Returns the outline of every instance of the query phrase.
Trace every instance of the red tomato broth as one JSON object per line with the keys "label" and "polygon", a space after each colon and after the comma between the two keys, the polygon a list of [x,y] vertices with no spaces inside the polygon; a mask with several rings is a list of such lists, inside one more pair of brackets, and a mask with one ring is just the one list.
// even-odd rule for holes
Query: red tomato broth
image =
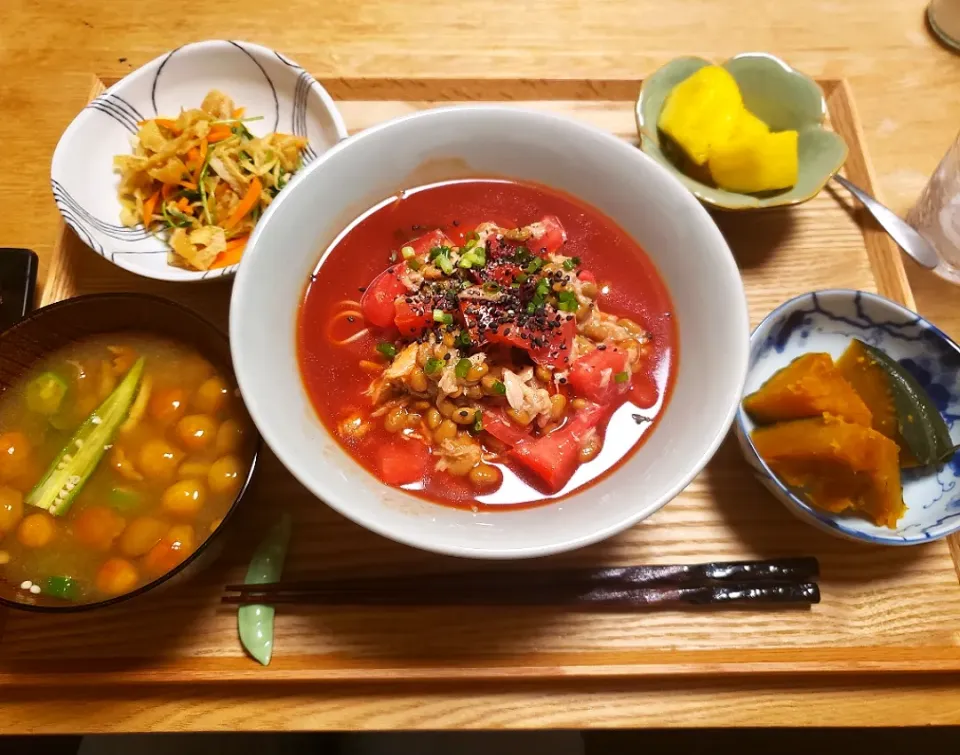
{"label": "red tomato broth", "polygon": [[[398,259],[392,257],[406,242],[438,228],[456,244],[463,245],[466,233],[487,220],[506,228],[519,228],[549,214],[559,217],[568,235],[561,254],[582,259],[582,269],[593,273],[602,292],[598,300],[604,312],[637,320],[649,333],[653,347],[649,371],[658,393],[652,407],[633,404],[630,397],[650,392],[637,388],[608,413],[610,419],[598,427],[603,446],[596,458],[579,465],[569,482],[554,494],[543,493],[527,473],[497,461],[504,482],[493,492],[478,492],[466,479],[435,470],[429,460],[422,480],[397,486],[435,503],[476,510],[524,507],[555,501],[598,481],[632,455],[652,432],[669,399],[678,365],[678,334],[671,299],[653,263],[637,243],[605,215],[570,196],[544,186],[492,179],[472,179],[418,187],[381,203],[352,223],[327,250],[307,285],[298,320],[298,358],[305,387],[318,416],[336,439],[365,468],[380,479],[380,453],[384,445],[418,441],[400,441],[377,422],[361,440],[343,439],[336,429],[350,409],[368,413],[372,402],[365,393],[372,376],[358,365],[363,358],[372,359],[382,334],[371,330],[341,347],[333,346],[327,336],[335,315],[359,301],[368,284]],[[365,326],[340,316],[333,339],[340,340]]]}

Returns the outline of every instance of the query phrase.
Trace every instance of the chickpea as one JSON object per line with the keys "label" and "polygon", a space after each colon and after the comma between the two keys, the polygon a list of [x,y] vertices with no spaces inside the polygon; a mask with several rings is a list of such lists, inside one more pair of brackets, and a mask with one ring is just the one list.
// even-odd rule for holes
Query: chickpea
{"label": "chickpea", "polygon": [[182,452],[175,449],[163,439],[158,438],[147,441],[140,449],[137,460],[137,466],[145,477],[161,480],[173,478],[182,457]]}
{"label": "chickpea", "polygon": [[581,283],[581,293],[585,296],[595,300],[599,293],[599,289],[596,283],[592,281],[586,281]]}
{"label": "chickpea", "polygon": [[451,419],[444,419],[436,429],[434,432],[434,438],[438,443],[447,440],[453,439],[458,434],[457,426]]}
{"label": "chickpea", "polygon": [[8,487],[0,487],[0,539],[13,530],[20,521],[23,516],[23,496],[21,492],[15,489]]}
{"label": "chickpea", "polygon": [[207,480],[210,491],[215,494],[229,493],[233,494],[239,489],[243,482],[244,467],[235,455],[227,455],[217,460],[211,465]]}
{"label": "chickpea", "polygon": [[95,550],[106,551],[110,549],[114,541],[123,531],[125,527],[125,520],[114,511],[104,506],[92,506],[82,510],[72,523],[73,532],[77,541]]}
{"label": "chickpea", "polygon": [[482,378],[480,384],[483,394],[490,396],[494,396],[501,395],[496,386],[500,382],[497,377],[489,374]]}
{"label": "chickpea", "polygon": [[482,388],[478,385],[473,385],[466,388],[464,392],[464,395],[471,399],[478,400],[476,399],[481,399],[484,395]]}
{"label": "chickpea", "polygon": [[[436,408],[432,408],[427,411],[425,419],[427,427],[431,430],[436,430],[440,425],[443,420],[442,416]],[[0,529],[2,529],[2,524],[0,524]]]}
{"label": "chickpea", "polygon": [[409,412],[406,416],[405,423],[405,427],[409,429],[413,429],[418,428],[423,418],[422,414],[414,412]]}
{"label": "chickpea", "polygon": [[487,488],[499,485],[501,478],[501,473],[496,467],[485,463],[481,463],[471,469],[469,473],[469,479],[477,488]]}
{"label": "chickpea", "polygon": [[209,531],[211,534],[217,530],[223,521],[222,516],[212,521],[209,526]]}
{"label": "chickpea", "polygon": [[408,378],[408,384],[413,391],[421,393],[426,392],[428,388],[428,381],[425,373],[419,366],[412,371]]}
{"label": "chickpea", "polygon": [[581,398],[574,398],[570,403],[571,407],[575,410],[579,411],[587,407],[588,403],[585,399]]}
{"label": "chickpea", "polygon": [[177,387],[158,390],[154,393],[149,401],[148,410],[149,416],[162,424],[172,424],[181,418],[185,412],[186,406],[186,395],[182,388]]}
{"label": "chickpea", "polygon": [[577,348],[581,355],[590,352],[596,348],[596,344],[588,338],[578,335],[576,339]]}
{"label": "chickpea", "polygon": [[444,358],[450,351],[448,347],[445,344],[441,343],[434,346],[433,353],[434,357],[438,359],[446,361]]}
{"label": "chickpea", "polygon": [[443,417],[449,418],[453,415],[457,408],[455,404],[454,404],[446,398],[441,398],[437,400],[437,409]]}
{"label": "chickpea", "polygon": [[226,384],[220,377],[215,375],[202,382],[194,395],[192,404],[198,411],[209,414],[214,415],[225,405],[229,396],[229,390]]}
{"label": "chickpea", "polygon": [[175,434],[180,443],[190,451],[198,451],[206,449],[215,441],[218,430],[215,420],[210,416],[202,414],[184,416],[175,426]]}
{"label": "chickpea", "polygon": [[590,321],[583,329],[584,335],[596,342],[603,342],[608,336],[609,328],[603,323],[595,321]]}
{"label": "chickpea", "polygon": [[0,480],[9,480],[20,476],[29,471],[29,466],[31,459],[32,451],[30,442],[24,433],[17,431],[10,431],[0,435]]}
{"label": "chickpea", "polygon": [[145,555],[159,542],[168,529],[168,525],[162,520],[147,516],[142,516],[135,519],[126,527],[119,540],[119,549],[126,557],[135,558]]}
{"label": "chickpea", "polygon": [[457,457],[452,459],[447,462],[446,471],[455,476],[466,476],[474,467],[476,461],[467,454],[462,457]]}
{"label": "chickpea", "polygon": [[476,382],[482,379],[489,371],[489,367],[485,362],[481,362],[478,364],[473,364],[470,368],[465,379],[469,382]]}
{"label": "chickpea", "polygon": [[525,426],[529,425],[533,419],[528,412],[524,410],[518,411],[511,407],[506,410],[508,417],[518,424]]}
{"label": "chickpea", "polygon": [[550,401],[551,404],[550,417],[552,421],[556,422],[563,418],[566,411],[567,403],[567,398],[562,394],[558,393],[551,396]]}
{"label": "chickpea", "polygon": [[166,489],[160,498],[163,510],[174,516],[185,518],[193,518],[202,507],[206,500],[206,490],[204,484],[199,479],[191,478],[178,481]]}
{"label": "chickpea", "polygon": [[453,335],[449,332],[445,332],[442,338],[442,342],[446,347],[451,348],[454,346],[455,340]]}
{"label": "chickpea", "polygon": [[216,433],[215,448],[218,454],[224,454],[237,451],[243,444],[246,431],[242,425],[235,419],[227,419],[220,426]]}
{"label": "chickpea", "polygon": [[98,591],[109,596],[119,596],[132,590],[140,579],[135,566],[129,561],[118,556],[107,560],[99,569],[95,579],[95,584]]}
{"label": "chickpea", "polygon": [[383,423],[384,428],[387,432],[394,433],[400,432],[406,427],[407,411],[404,406],[397,406],[388,412],[384,418]]}
{"label": "chickpea", "polygon": [[195,547],[196,539],[193,529],[188,525],[178,525],[170,528],[166,535],[155,545],[148,552],[143,558],[142,562],[145,570],[152,576],[160,576],[170,571],[178,565],[192,553]]}
{"label": "chickpea", "polygon": [[579,452],[579,458],[580,462],[587,462],[595,458],[602,448],[602,444],[599,437],[595,433],[583,443]]}
{"label": "chickpea", "polygon": [[618,325],[632,335],[641,335],[645,333],[644,329],[639,324],[632,320],[627,318],[621,318],[617,320],[617,325]]}
{"label": "chickpea", "polygon": [[431,408],[432,404],[426,400],[419,400],[413,403],[413,408],[421,413]]}
{"label": "chickpea", "polygon": [[593,312],[593,305],[584,306],[582,303],[578,308],[575,317],[577,322],[582,324],[590,318]]}
{"label": "chickpea", "polygon": [[22,519],[17,530],[17,539],[24,546],[30,548],[40,548],[50,543],[56,533],[56,525],[52,516],[44,511],[39,513],[31,514]]}
{"label": "chickpea", "polygon": [[535,369],[534,374],[539,381],[545,384],[550,384],[553,379],[552,371],[548,368],[539,364]]}
{"label": "chickpea", "polygon": [[468,425],[474,423],[476,418],[477,410],[472,407],[459,407],[453,414],[451,418],[454,422],[460,425]]}

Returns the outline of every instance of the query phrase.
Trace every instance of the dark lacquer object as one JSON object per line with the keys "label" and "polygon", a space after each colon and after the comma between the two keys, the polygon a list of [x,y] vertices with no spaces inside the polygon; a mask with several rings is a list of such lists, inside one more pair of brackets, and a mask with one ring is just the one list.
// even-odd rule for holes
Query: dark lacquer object
{"label": "dark lacquer object", "polygon": [[33,308],[34,292],[36,287],[38,263],[37,256],[32,250],[18,248],[0,248],[0,332],[19,322]]}
{"label": "dark lacquer object", "polygon": [[[153,334],[192,347],[212,363],[227,380],[235,382],[227,336],[209,322],[188,308],[169,300],[148,295],[118,293],[81,296],[44,307],[29,314],[17,324],[0,333],[0,392],[7,389],[29,370],[36,361],[74,341],[97,335],[127,331]],[[165,575],[127,594],[94,603],[80,604],[63,603],[37,595],[38,604],[24,604],[13,599],[15,588],[0,580],[0,605],[26,610],[46,612],[82,611],[122,602],[164,584],[187,579],[214,560],[222,548],[221,533],[248,487],[258,458],[255,451],[247,478],[220,525],[190,557]]]}

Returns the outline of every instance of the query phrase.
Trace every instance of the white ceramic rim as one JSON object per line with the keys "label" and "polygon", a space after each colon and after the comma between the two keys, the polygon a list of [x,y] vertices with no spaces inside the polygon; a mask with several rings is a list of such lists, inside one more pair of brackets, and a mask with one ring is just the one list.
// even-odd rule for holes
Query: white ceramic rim
{"label": "white ceramic rim", "polygon": [[[732,285],[739,291],[742,304],[739,313],[744,334],[742,354],[736,366],[736,391],[714,436],[689,471],[652,504],[600,530],[554,543],[508,549],[448,546],[423,539],[417,534],[399,534],[381,526],[375,517],[360,515],[335,497],[328,497],[322,486],[286,464],[282,454],[283,439],[272,430],[255,398],[244,384],[244,370],[239,362],[236,349],[232,349],[235,375],[248,411],[266,443],[293,476],[320,501],[357,524],[388,539],[429,552],[461,557],[489,559],[513,559],[541,557],[578,549],[607,539],[656,513],[687,487],[713,457],[728,434],[738,410],[749,363],[749,312],[740,272],[733,254],[729,252],[724,261]],[[624,153],[626,159],[639,159],[647,162],[668,181],[677,182],[670,172],[638,148],[602,129],[552,113],[493,105],[458,105],[419,111],[388,120],[364,130],[337,144],[296,175],[283,193],[271,204],[251,235],[247,249],[254,248],[268,220],[293,189],[335,155],[359,142],[374,138],[398,124],[465,110],[493,113],[523,113],[578,129],[605,141]],[[236,277],[231,301],[230,334],[231,343],[241,343],[243,338],[232,311],[248,287],[259,285],[241,267]],[[701,215],[729,251],[726,241],[707,211],[691,193],[684,189],[692,213]],[[321,421],[324,432],[330,432]]]}

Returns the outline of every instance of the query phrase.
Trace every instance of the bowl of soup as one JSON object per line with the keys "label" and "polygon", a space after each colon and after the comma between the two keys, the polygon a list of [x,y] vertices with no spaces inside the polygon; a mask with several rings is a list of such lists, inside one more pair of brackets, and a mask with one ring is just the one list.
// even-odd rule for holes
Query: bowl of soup
{"label": "bowl of soup", "polygon": [[358,523],[395,540],[436,552],[483,558],[529,557],[559,552],[601,540],[650,516],[679,492],[706,463],[731,425],[745,376],[749,329],[743,288],[734,259],[712,219],[674,177],[631,145],[583,124],[546,114],[494,107],[427,110],[371,129],[338,146],[299,175],[260,222],[234,287],[230,323],[235,371],[252,418],[285,465],[318,497]]}
{"label": "bowl of soup", "polygon": [[226,337],[198,314],[165,299],[130,294],[83,296],[41,308],[0,336],[0,604],[36,610],[80,610],[118,602],[195,571],[217,550],[211,547],[244,491],[255,463],[258,437],[236,390]]}

